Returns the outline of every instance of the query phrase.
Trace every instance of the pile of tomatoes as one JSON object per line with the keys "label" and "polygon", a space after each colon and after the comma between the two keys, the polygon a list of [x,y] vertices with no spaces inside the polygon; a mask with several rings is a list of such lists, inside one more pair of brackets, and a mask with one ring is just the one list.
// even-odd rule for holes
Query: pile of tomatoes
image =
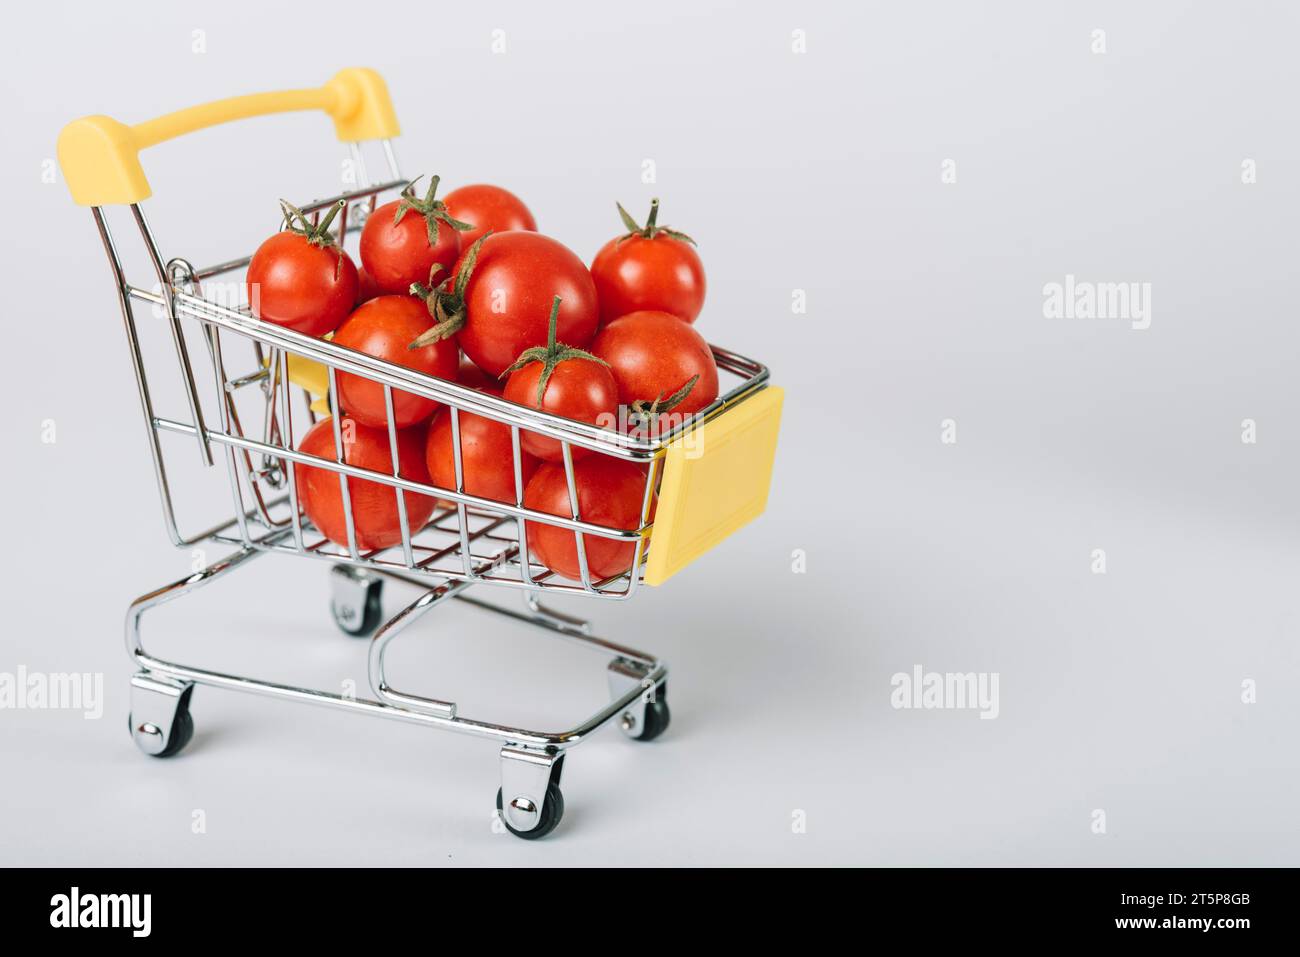
{"label": "pile of tomatoes", "polygon": [[[538,231],[533,214],[517,196],[499,186],[470,184],[437,199],[438,176],[421,195],[414,180],[397,199],[372,211],[360,233],[359,268],[330,231],[341,204],[316,223],[285,203],[285,228],[261,244],[246,273],[250,305],[256,317],[423,373],[457,382],[533,409],[608,428],[653,427],[657,415],[696,413],[717,399],[718,372],[709,346],[694,327],[707,291],[702,264],[689,235],[658,225],[658,199],[643,226],[618,205],[625,231],[600,248],[589,267],[564,244]],[[344,463],[392,474],[394,445],[401,477],[451,490],[457,488],[452,417],[441,403],[399,389],[386,394],[378,381],[339,371],[336,382]],[[582,520],[620,530],[640,527],[647,479],[644,466],[570,445]],[[516,487],[510,426],[461,410],[457,420],[464,491],[484,499],[515,504]],[[573,515],[560,442],[526,430],[520,436],[524,507],[567,518]],[[397,495],[389,485],[351,478],[347,479],[357,547],[367,551],[391,547],[402,540]],[[346,547],[348,535],[338,474],[299,463],[295,475],[301,509],[324,536]],[[527,532],[533,558],[564,578],[580,578],[576,536],[563,528],[529,521]],[[624,573],[632,566],[635,545],[587,535],[584,539],[589,574],[595,581]],[[335,424],[327,417],[315,423],[299,443],[299,451],[335,461]],[[439,502],[430,496],[401,492],[412,535],[428,522]],[[397,432],[390,444],[389,417]]]}

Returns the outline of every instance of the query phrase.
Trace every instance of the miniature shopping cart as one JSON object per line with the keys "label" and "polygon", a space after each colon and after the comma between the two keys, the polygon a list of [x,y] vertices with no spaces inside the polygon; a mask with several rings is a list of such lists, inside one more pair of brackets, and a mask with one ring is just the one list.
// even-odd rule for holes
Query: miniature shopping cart
{"label": "miniature shopping cart", "polygon": [[[612,720],[637,741],[655,738],[667,727],[666,666],[654,657],[594,636],[584,621],[550,610],[538,600],[548,593],[617,600],[632,597],[639,583],[659,584],[764,510],[780,418],[781,396],[763,364],[712,346],[719,369],[730,376],[722,396],[701,413],[657,435],[624,434],[544,413],[254,318],[245,302],[233,301],[249,256],[198,269],[182,258],[164,259],[140,204],[152,194],[137,156],[141,149],[228,120],[298,110],[322,110],[333,119],[338,138],[348,145],[355,189],[301,206],[313,220],[342,201],[336,223],[341,247],[382,200],[404,188],[390,140],[399,130],[385,84],[373,70],[343,69],[321,88],[237,97],[187,109],[130,127],[102,115],[75,120],[59,135],[58,158],[76,203],[90,208],[113,271],[168,534],[178,548],[210,543],[234,549],[227,557],[133,601],[126,616],[126,644],[138,671],[132,678],[130,732],[141,751],[159,757],[177,754],[192,737],[191,694],[196,684],[251,692],[488,737],[501,743],[501,785],[496,801],[508,830],[525,838],[544,836],[560,821],[564,804],[559,785],[566,751]],[[331,563],[332,615],[347,634],[370,637],[368,672],[373,701],[177,664],[154,657],[142,645],[139,623],[147,610],[191,592],[270,552],[298,555]],[[395,690],[384,667],[389,642],[421,616],[450,597],[485,607],[608,654],[611,700],[600,711],[565,732],[524,730],[462,716],[454,703]],[[405,390],[447,406],[454,438],[455,489],[423,484],[400,476],[392,408],[393,390]],[[629,531],[584,520],[576,495],[572,450],[579,447],[647,466],[640,527]],[[334,384],[339,372],[363,376],[383,385],[393,468],[391,474],[344,464]],[[474,413],[510,425],[514,458],[515,502],[502,503],[466,493],[459,444],[459,415]],[[558,516],[525,508],[520,449],[521,429],[560,440],[573,515]],[[177,442],[200,459],[179,464],[207,475],[213,466],[227,475],[234,516],[196,533],[185,535],[178,520]],[[374,551],[358,547],[348,489],[354,479],[392,487],[402,524],[400,544]],[[326,540],[300,512],[295,462],[337,473],[347,528],[347,547]],[[525,519],[568,529],[576,535],[581,581],[564,581],[530,558]],[[108,221],[128,206],[153,274],[144,284],[129,281]],[[584,542],[590,536],[625,541],[636,548],[631,571],[602,581],[589,575]],[[336,460],[297,452],[296,443],[324,413],[333,416]],[[420,587],[420,596],[393,617],[382,621],[381,588],[385,578]],[[160,347],[179,400],[177,413],[163,415],[151,381]],[[407,522],[404,491],[434,496],[440,505],[424,527]],[[517,610],[464,594],[473,584],[519,590],[526,601]],[[373,184],[366,173],[367,151],[387,165],[387,180]],[[649,519],[656,489],[659,497],[653,528]]]}

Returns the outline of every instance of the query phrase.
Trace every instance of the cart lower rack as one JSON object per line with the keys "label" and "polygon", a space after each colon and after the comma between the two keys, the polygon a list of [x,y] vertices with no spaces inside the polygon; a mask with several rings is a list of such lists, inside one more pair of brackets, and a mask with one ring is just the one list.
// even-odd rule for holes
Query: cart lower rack
{"label": "cart lower rack", "polygon": [[[204,127],[253,115],[311,109],[327,112],[349,150],[357,188],[301,207],[317,223],[323,210],[342,204],[336,227],[340,247],[358,230],[381,198],[404,187],[391,142],[398,126],[383,80],[371,70],[347,69],[321,88],[235,97],[128,126],[102,116],[74,120],[59,137],[59,159],[76,202],[90,208],[113,272],[167,531],[176,547],[212,543],[231,550],[227,557],[132,602],[126,620],[127,647],[139,671],[132,678],[130,732],[141,751],[161,758],[178,753],[194,734],[189,701],[198,683],[491,737],[500,743],[501,785],[497,802],[507,829],[523,838],[543,837],[564,814],[560,782],[566,750],[613,721],[632,739],[650,741],[667,728],[666,665],[652,656],[597,637],[583,621],[548,609],[540,600],[546,592],[619,601],[633,596],[639,583],[659,584],[756,516],[765,506],[780,418],[781,390],[769,384],[763,364],[712,346],[719,370],[731,377],[731,388],[705,410],[647,433],[624,434],[544,413],[256,319],[241,299],[248,256],[200,269],[181,258],[164,259],[140,204],[151,193],[138,159],[139,150]],[[344,633],[369,638],[368,673],[374,699],[361,699],[179,664],[152,656],[143,645],[140,625],[147,610],[205,586],[269,552],[303,556],[331,563],[331,610]],[[391,641],[424,614],[450,598],[488,609],[606,654],[611,695],[607,706],[566,731],[533,731],[465,717],[453,702],[398,691],[388,680],[384,656]],[[392,403],[395,389],[423,396],[447,407],[453,436],[456,487],[426,484],[401,475]],[[574,484],[575,448],[638,463],[646,474],[639,527],[619,529],[584,519]],[[392,465],[391,474],[345,463],[335,382],[339,374],[365,377],[383,387]],[[466,415],[491,419],[510,428],[515,484],[514,502],[485,499],[466,491],[459,431]],[[197,450],[201,472],[222,464],[233,510],[229,518],[191,534],[182,530],[172,477],[179,463],[164,448],[176,440]],[[572,513],[561,517],[525,507],[520,431],[538,433],[559,440]],[[365,548],[356,532],[351,496],[359,480],[391,487],[400,517],[401,542],[382,548]],[[347,545],[330,542],[299,509],[298,466],[309,466],[338,475]],[[572,582],[561,579],[529,556],[528,527],[535,522],[567,529],[574,534],[580,575]],[[129,282],[106,211],[127,206],[153,274],[148,285]],[[623,542],[635,555],[628,572],[602,579],[590,574],[586,544],[592,537]],[[179,387],[179,411],[163,415],[145,344],[164,337],[169,366]],[[303,453],[295,444],[323,412],[334,421],[334,459]],[[385,579],[419,588],[418,598],[385,621],[380,597]],[[518,590],[525,601],[515,609],[465,594],[475,584]],[[370,184],[361,143],[378,140],[389,178]],[[410,495],[433,497],[439,504],[425,525],[408,520]]]}

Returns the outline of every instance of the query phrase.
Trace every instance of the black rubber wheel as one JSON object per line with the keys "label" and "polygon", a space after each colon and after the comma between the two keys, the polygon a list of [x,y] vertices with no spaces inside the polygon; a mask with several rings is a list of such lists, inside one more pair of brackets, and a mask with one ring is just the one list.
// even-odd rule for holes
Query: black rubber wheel
{"label": "black rubber wheel", "polygon": [[183,750],[193,737],[194,731],[194,723],[191,715],[187,707],[178,709],[170,734],[168,746],[155,757],[164,758],[172,756]]}
{"label": "black rubber wheel", "polygon": [[645,742],[653,740],[663,734],[667,729],[670,723],[671,714],[666,700],[660,699],[646,705],[641,732],[634,736],[634,740]]}
{"label": "black rubber wheel", "polygon": [[363,611],[360,622],[352,623],[344,622],[331,601],[331,612],[339,629],[348,635],[355,637],[369,637],[380,625],[382,618],[382,580],[376,579],[367,584]]}
{"label": "black rubber wheel", "polygon": [[525,840],[534,840],[544,837],[553,831],[562,819],[564,811],[564,802],[561,790],[557,784],[549,783],[547,789],[546,798],[542,813],[542,818],[537,827],[527,831],[520,831],[511,826],[504,812],[502,790],[498,789],[496,804],[500,819],[510,833]]}
{"label": "black rubber wheel", "polygon": [[667,689],[666,682],[656,689],[656,694],[654,702],[647,702],[644,711],[644,719],[638,733],[630,735],[633,740],[642,741],[651,741],[663,734],[670,725],[671,715],[666,696]]}
{"label": "black rubber wheel", "polygon": [[[188,700],[184,700],[178,708],[174,718],[168,745],[163,751],[151,756],[157,758],[167,758],[177,754],[186,747],[193,737],[194,731],[194,722],[188,708]],[[128,714],[128,731],[134,737],[135,725],[133,715]]]}

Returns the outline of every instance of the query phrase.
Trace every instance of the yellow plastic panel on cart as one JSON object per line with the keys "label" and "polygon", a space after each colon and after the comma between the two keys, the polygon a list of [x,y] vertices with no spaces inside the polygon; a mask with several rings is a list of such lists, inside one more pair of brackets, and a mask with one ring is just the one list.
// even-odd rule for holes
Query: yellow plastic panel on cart
{"label": "yellow plastic panel on cart", "polygon": [[328,393],[328,370],[325,365],[290,352],[288,359],[288,377],[290,382],[306,390],[314,396],[322,396]]}
{"label": "yellow plastic panel on cart", "polygon": [[314,398],[309,407],[319,415],[330,415],[328,396],[328,370],[325,365],[290,352],[288,356],[288,377],[290,382],[306,390]]}
{"label": "yellow plastic panel on cart", "polygon": [[57,150],[60,165],[76,204],[90,206],[138,203],[152,194],[139,160],[139,150],[207,127],[249,117],[294,111],[321,110],[332,117],[339,140],[349,142],[396,137],[400,130],[385,83],[377,72],[362,68],[346,68],[321,87],[238,96],[181,110],[131,127],[106,116],[85,116],[66,125],[59,135]]}
{"label": "yellow plastic panel on cart", "polygon": [[774,461],[784,392],[780,387],[768,387],[668,446],[644,582],[658,586],[765,510]]}

